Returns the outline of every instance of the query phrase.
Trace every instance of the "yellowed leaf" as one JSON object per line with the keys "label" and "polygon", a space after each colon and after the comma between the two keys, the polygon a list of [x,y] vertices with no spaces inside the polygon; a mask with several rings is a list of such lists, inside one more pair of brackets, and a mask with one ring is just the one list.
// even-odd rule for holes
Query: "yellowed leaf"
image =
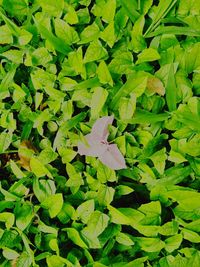
{"label": "yellowed leaf", "polygon": [[152,94],[157,93],[162,96],[165,95],[165,88],[161,80],[156,77],[149,77],[147,81],[147,91],[150,95],[154,95]]}
{"label": "yellowed leaf", "polygon": [[11,267],[16,267],[17,265],[16,266],[17,262],[17,259],[19,258],[17,258],[11,261]]}
{"label": "yellowed leaf", "polygon": [[31,157],[38,151],[36,149],[29,140],[25,140],[23,141],[22,141],[19,147],[18,152],[19,157],[20,161],[19,159],[19,164],[25,169],[29,171],[31,170],[30,167],[30,161]]}

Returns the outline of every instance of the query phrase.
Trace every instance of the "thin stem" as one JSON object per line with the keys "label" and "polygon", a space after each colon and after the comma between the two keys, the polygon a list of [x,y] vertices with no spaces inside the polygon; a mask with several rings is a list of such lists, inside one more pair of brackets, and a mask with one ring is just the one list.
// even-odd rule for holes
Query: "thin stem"
{"label": "thin stem", "polygon": [[1,152],[0,155],[3,154],[16,153],[19,151],[17,150],[7,150],[9,151]]}
{"label": "thin stem", "polygon": [[151,32],[157,28],[157,27],[161,21],[168,13],[173,7],[176,3],[178,1],[176,0],[172,2],[170,6],[166,9],[160,17],[161,18],[159,18],[153,22],[151,24],[147,30],[146,31],[144,35],[145,36],[150,32]]}

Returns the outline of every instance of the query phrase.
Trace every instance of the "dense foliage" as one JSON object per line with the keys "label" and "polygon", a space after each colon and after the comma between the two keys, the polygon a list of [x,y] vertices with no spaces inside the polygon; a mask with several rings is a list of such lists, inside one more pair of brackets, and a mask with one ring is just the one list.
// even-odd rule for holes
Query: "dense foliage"
{"label": "dense foliage", "polygon": [[[63,0],[0,0],[0,152],[0,267],[17,267],[42,266],[55,267],[74,266],[101,267],[105,266],[122,267],[179,267],[200,267],[200,192],[200,105],[199,101],[200,85],[200,0],[194,0]],[[108,168],[95,157],[81,156],[77,153],[77,143],[89,133],[94,122],[99,118],[108,115],[115,115],[114,123],[109,128],[109,141],[116,143],[126,160],[127,168],[117,171]]]}

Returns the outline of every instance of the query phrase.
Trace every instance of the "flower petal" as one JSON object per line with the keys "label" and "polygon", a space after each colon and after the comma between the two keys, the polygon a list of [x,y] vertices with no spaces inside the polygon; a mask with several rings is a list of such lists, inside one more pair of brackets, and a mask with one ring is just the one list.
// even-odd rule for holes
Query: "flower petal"
{"label": "flower petal", "polygon": [[99,140],[96,141],[93,137],[93,135],[91,134],[89,134],[85,136],[86,141],[88,142],[88,146],[82,142],[79,142],[78,145],[78,153],[81,155],[92,156],[97,157],[104,153],[106,150],[107,149],[107,145],[103,144],[101,144]]}
{"label": "flower petal", "polygon": [[99,160],[104,164],[110,168],[114,170],[117,170],[126,168],[126,165],[125,160],[123,156],[118,148],[116,144],[111,144],[110,146],[109,144],[107,150],[103,154],[99,156]]}
{"label": "flower petal", "polygon": [[94,138],[99,140],[100,139],[102,141],[106,141],[108,137],[109,133],[108,129],[108,125],[112,124],[113,120],[114,120],[114,116],[105,116],[97,120],[94,124],[92,128],[92,132],[91,133],[94,137]]}

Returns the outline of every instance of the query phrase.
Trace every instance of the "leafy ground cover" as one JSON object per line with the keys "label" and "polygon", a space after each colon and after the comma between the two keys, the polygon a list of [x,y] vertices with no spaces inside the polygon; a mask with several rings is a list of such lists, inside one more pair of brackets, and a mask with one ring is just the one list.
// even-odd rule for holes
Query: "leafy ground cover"
{"label": "leafy ground cover", "polygon": [[[0,266],[11,267],[47,266],[52,267],[76,266],[97,267],[111,266],[116,267],[178,267],[200,267],[200,195],[198,191],[200,187],[200,105],[199,101],[200,85],[200,0],[194,0],[137,0],[0,0],[0,82],[0,250]],[[82,156],[77,153],[77,145],[88,134],[97,119],[109,115],[114,115],[115,120],[109,127],[109,136],[108,140],[116,144],[126,160],[127,168],[115,171],[103,164],[96,157]]]}

